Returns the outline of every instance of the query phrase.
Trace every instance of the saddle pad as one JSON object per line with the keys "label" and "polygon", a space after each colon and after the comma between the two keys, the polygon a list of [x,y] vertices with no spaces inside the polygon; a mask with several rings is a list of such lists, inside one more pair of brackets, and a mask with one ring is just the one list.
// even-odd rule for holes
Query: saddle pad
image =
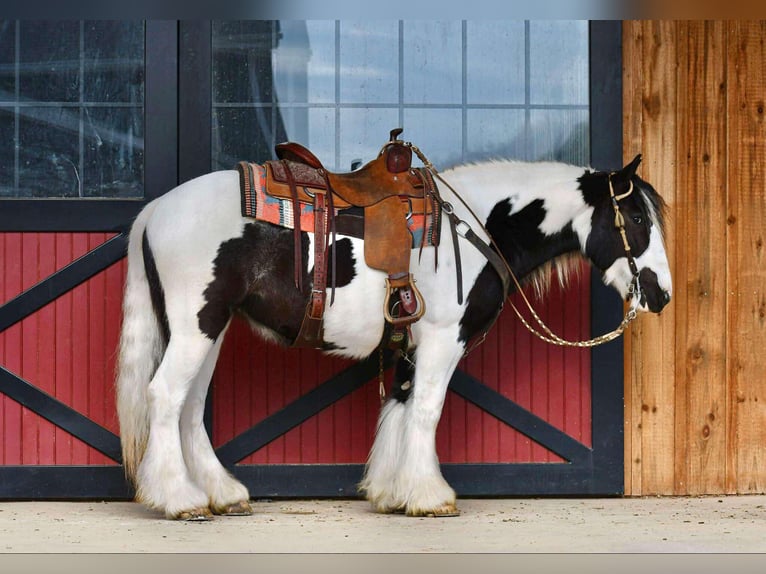
{"label": "saddle pad", "polygon": [[[240,175],[241,209],[242,216],[274,224],[291,229],[295,228],[295,216],[292,200],[280,199],[269,196],[266,189],[266,174],[264,165],[242,162],[237,165]],[[413,248],[420,246],[424,231],[426,234],[426,245],[433,245],[434,218],[428,218],[423,214],[412,214],[407,221],[408,227],[413,239],[412,244]],[[314,215],[313,205],[300,203],[300,228],[307,231],[314,230]],[[342,211],[335,209],[336,214]]]}

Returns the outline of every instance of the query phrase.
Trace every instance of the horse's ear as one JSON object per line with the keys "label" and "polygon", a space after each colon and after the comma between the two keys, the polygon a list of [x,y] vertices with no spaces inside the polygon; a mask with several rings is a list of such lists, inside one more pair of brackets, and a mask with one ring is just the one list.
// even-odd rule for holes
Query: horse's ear
{"label": "horse's ear", "polygon": [[621,174],[625,179],[629,179],[636,174],[637,170],[642,158],[641,154],[637,154],[632,161],[621,170]]}

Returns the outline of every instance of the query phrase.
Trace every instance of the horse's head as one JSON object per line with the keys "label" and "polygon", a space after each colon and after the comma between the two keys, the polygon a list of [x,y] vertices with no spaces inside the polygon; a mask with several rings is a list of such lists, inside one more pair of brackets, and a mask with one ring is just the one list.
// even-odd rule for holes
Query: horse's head
{"label": "horse's head", "polygon": [[[581,189],[586,203],[593,207],[589,231],[583,246],[585,254],[596,267],[602,271],[604,282],[617,290],[624,299],[628,298],[637,280],[639,297],[638,309],[659,313],[671,299],[672,283],[669,264],[664,245],[664,219],[665,203],[651,185],[635,174],[641,159],[640,154],[629,164],[620,170],[611,174],[602,172],[588,173],[580,179]],[[620,227],[624,228],[624,236],[630,249],[626,249]]]}

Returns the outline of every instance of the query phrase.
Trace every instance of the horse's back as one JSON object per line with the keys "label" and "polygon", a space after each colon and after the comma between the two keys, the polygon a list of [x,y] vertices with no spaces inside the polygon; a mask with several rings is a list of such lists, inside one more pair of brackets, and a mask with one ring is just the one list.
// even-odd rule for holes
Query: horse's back
{"label": "horse's back", "polygon": [[217,247],[222,241],[241,233],[242,223],[240,208],[238,172],[231,170],[227,170],[208,173],[183,183],[152,202],[146,209],[151,209],[151,213],[146,223],[146,232],[153,249],[161,249],[166,246],[174,251],[179,240],[186,245],[185,251],[194,251],[199,248],[206,250]]}

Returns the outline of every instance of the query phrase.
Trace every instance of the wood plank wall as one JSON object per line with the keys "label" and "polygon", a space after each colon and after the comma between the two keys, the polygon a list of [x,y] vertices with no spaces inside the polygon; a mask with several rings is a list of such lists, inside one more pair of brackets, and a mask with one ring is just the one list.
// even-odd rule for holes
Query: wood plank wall
{"label": "wood plank wall", "polygon": [[626,338],[625,417],[625,491],[627,495],[755,493],[766,492],[766,256],[764,249],[766,230],[766,21],[626,21],[623,25],[625,161],[642,152],[644,159],[639,173],[663,195],[671,208],[667,239],[674,279],[674,302],[659,316],[642,316]]}

